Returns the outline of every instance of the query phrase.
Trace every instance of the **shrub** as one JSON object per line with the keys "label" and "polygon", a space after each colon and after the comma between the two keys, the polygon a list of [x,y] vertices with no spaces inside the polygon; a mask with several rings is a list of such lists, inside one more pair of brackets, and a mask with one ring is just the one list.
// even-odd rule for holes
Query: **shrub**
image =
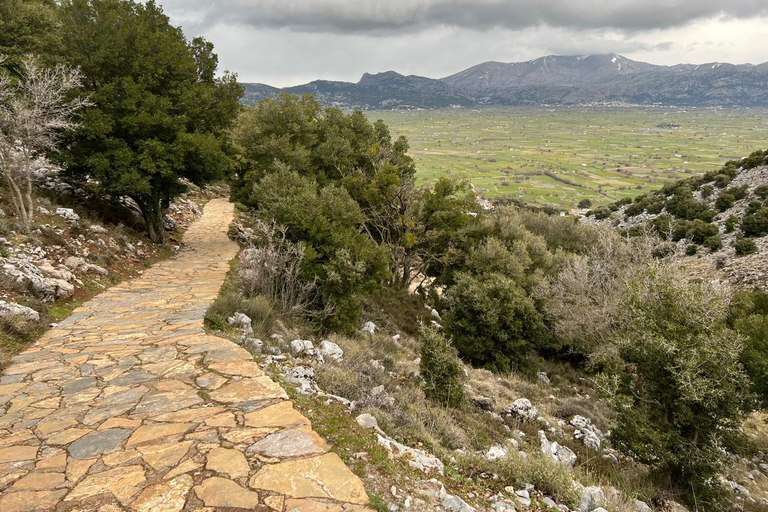
{"label": "shrub", "polygon": [[713,186],[708,184],[709,185],[705,185],[700,188],[701,195],[703,198],[707,198],[711,196],[712,195],[714,191],[714,187]]}
{"label": "shrub", "polygon": [[738,221],[737,217],[733,215],[730,215],[726,220],[724,225],[725,227],[725,232],[727,233],[731,233],[733,232]]}
{"label": "shrub", "polygon": [[750,378],[751,388],[761,401],[763,408],[768,407],[768,315],[762,314],[754,314],[735,322],[735,329],[745,337],[744,349],[741,355],[741,362]]}
{"label": "shrub", "polygon": [[287,228],[258,220],[255,222],[256,233],[262,244],[245,249],[241,254],[239,275],[241,286],[248,297],[263,295],[280,307],[283,314],[304,314],[308,313],[316,296],[316,280],[306,281],[301,278],[301,267],[304,262],[305,246],[301,243],[295,244],[286,239]]}
{"label": "shrub", "polygon": [[702,245],[706,248],[714,252],[722,248],[723,245],[721,237],[718,235],[714,235],[705,239]]}
{"label": "shrub", "polygon": [[541,347],[545,339],[545,331],[541,314],[537,310],[533,301],[515,281],[506,276],[498,274],[477,276],[460,273],[454,286],[449,288],[445,298],[448,308],[445,320],[446,331],[451,337],[461,356],[473,364],[501,371],[527,367],[527,355],[532,349]]}
{"label": "shrub", "polygon": [[768,207],[763,207],[753,213],[745,215],[742,219],[741,229],[744,235],[750,237],[761,237],[768,234]]}
{"label": "shrub", "polygon": [[688,244],[690,245],[686,246],[685,253],[687,256],[691,256],[695,255],[698,251],[698,249],[697,245],[693,244]]}
{"label": "shrub", "polygon": [[705,222],[699,219],[695,219],[690,224],[686,233],[687,238],[690,238],[695,244],[701,244],[708,238],[717,235],[719,231],[718,227],[713,224]]}
{"label": "shrub", "polygon": [[618,416],[611,437],[612,443],[621,450],[632,455],[639,461],[652,466],[671,481],[684,483],[680,491],[695,494],[698,499],[711,502],[715,495],[710,479],[724,466],[726,454],[720,449],[725,439],[738,433],[741,423],[752,406],[748,390],[749,381],[740,364],[742,340],[734,331],[724,327],[726,307],[717,290],[700,284],[686,284],[673,272],[661,266],[652,269],[641,279],[632,284],[629,299],[625,305],[628,314],[622,332],[614,339],[620,363],[610,379],[604,375],[602,385],[611,390],[610,396]]}
{"label": "shrub", "polygon": [[246,298],[239,290],[229,289],[223,289],[206,313],[205,318],[206,326],[215,330],[230,331],[231,327],[226,320],[236,312],[243,313],[251,319],[255,335],[263,337],[271,331],[274,321],[274,308],[268,299],[261,297]]}
{"label": "shrub", "polygon": [[424,387],[424,393],[427,398],[444,406],[456,408],[460,407],[466,402],[462,380],[462,366],[455,349],[445,337],[433,327],[423,327],[420,334],[422,341],[420,367],[420,373],[425,382]]}
{"label": "shrub", "polygon": [[768,185],[760,185],[754,189],[754,194],[758,197],[764,200],[768,197]]}
{"label": "shrub", "polygon": [[594,210],[592,210],[594,217],[599,220],[603,220],[608,218],[610,217],[612,212],[609,208],[605,207],[601,207]]}
{"label": "shrub", "polygon": [[753,240],[744,238],[737,238],[732,245],[735,250],[735,255],[739,257],[748,255],[756,253],[758,251],[756,243]]}
{"label": "shrub", "polygon": [[720,211],[723,212],[731,208],[734,204],[736,199],[733,194],[729,193],[727,190],[720,193],[715,203],[716,208]]}
{"label": "shrub", "polygon": [[592,204],[591,200],[587,198],[583,198],[578,204],[578,208],[582,209],[586,209],[591,208]]}

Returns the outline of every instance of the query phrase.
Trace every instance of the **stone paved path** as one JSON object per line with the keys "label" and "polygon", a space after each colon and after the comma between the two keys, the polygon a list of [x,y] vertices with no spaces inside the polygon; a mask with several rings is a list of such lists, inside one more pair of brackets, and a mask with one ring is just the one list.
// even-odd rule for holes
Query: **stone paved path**
{"label": "stone paved path", "polygon": [[227,340],[206,335],[202,326],[203,315],[218,291],[238,247],[224,234],[232,217],[232,205],[223,200],[210,201],[203,216],[185,234],[186,248],[174,259],[156,265],[137,279],[115,286],[78,309],[31,348],[16,357],[0,379],[0,511],[158,512],[223,510],[361,512],[369,501],[360,481],[312,430],[308,420],[292,408],[284,391],[261,371],[248,352]]}

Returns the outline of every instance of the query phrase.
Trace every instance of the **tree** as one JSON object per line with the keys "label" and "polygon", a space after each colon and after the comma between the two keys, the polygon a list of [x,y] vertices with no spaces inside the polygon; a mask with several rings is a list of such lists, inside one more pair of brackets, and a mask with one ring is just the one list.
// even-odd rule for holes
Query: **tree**
{"label": "tree", "polygon": [[591,208],[593,203],[592,202],[589,198],[585,198],[581,200],[580,200],[577,206],[581,209],[587,209]]}
{"label": "tree", "polygon": [[321,187],[332,183],[344,187],[361,208],[365,216],[364,228],[372,240],[389,248],[393,255],[391,271],[395,285],[406,286],[410,281],[413,246],[414,206],[418,191],[415,185],[415,169],[412,159],[407,155],[408,145],[404,137],[393,140],[388,128],[381,120],[371,124],[361,112],[346,113],[334,108],[323,109],[313,97],[282,94],[275,99],[267,99],[246,109],[240,117],[235,132],[235,138],[243,156],[241,169],[233,187],[233,197],[248,206],[258,208],[249,192],[253,185],[282,168],[288,168],[316,182]]}
{"label": "tree", "polygon": [[455,349],[443,335],[433,327],[422,327],[420,331],[422,342],[420,354],[420,374],[424,381],[424,391],[427,398],[447,407],[461,407],[466,401],[462,379],[462,366]]}
{"label": "tree", "polygon": [[[21,63],[17,77],[12,77],[9,72],[0,69],[0,169],[9,185],[12,200],[22,231],[29,234],[34,220],[33,183],[33,173],[37,158],[43,157],[45,152],[55,150],[63,131],[74,128],[73,115],[88,102],[84,99],[68,99],[69,92],[80,85],[81,76],[78,70],[61,65],[50,68],[42,68],[35,57],[26,57]],[[4,58],[0,56],[0,67]]]}
{"label": "tree", "polygon": [[356,327],[361,310],[357,295],[373,291],[389,278],[389,252],[374,242],[364,231],[365,217],[360,208],[345,189],[333,184],[320,187],[308,178],[288,169],[282,169],[268,175],[253,187],[247,202],[260,205],[256,215],[268,222],[274,221],[285,226],[287,235],[292,242],[304,244],[305,248],[301,268],[301,276],[305,282],[317,281],[318,299],[312,303],[317,310],[324,311],[323,324],[328,329],[350,331]]}
{"label": "tree", "polygon": [[211,44],[199,38],[188,42],[179,28],[171,26],[167,17],[153,1],[142,4],[124,0],[67,0],[60,6],[62,30],[61,55],[70,63],[81,67],[84,75],[84,92],[90,95],[94,107],[85,110],[80,127],[68,139],[68,149],[61,154],[71,176],[88,183],[95,183],[100,191],[115,196],[128,196],[136,202],[143,215],[150,239],[156,242],[163,241],[163,218],[171,200],[185,190],[184,178],[198,185],[224,177],[232,167],[232,154],[227,135],[239,110],[238,100],[243,92],[234,75],[225,72],[221,78],[215,78],[217,59]]}
{"label": "tree", "polygon": [[56,5],[53,0],[0,0],[0,54],[6,56],[5,66],[14,74],[20,72],[24,58],[31,55],[38,55],[46,64],[57,38]]}
{"label": "tree", "polygon": [[616,363],[603,384],[618,414],[616,427],[612,431],[611,440],[619,449],[652,466],[672,484],[678,484],[685,493],[693,492],[700,501],[714,498],[712,478],[721,468],[725,460],[724,444],[739,434],[742,421],[753,406],[747,376],[740,362],[743,338],[725,326],[726,306],[721,291],[703,284],[686,283],[672,268],[660,264],[649,268],[641,279],[631,282],[628,298],[623,304],[627,316],[614,340]]}
{"label": "tree", "polygon": [[451,337],[461,356],[473,364],[490,368],[499,371],[507,371],[528,368],[527,357],[531,350],[542,346],[546,335],[542,317],[523,288],[510,278],[500,274],[486,274],[481,276],[459,273],[455,284],[448,289],[445,298],[448,308],[445,318],[446,333]]}

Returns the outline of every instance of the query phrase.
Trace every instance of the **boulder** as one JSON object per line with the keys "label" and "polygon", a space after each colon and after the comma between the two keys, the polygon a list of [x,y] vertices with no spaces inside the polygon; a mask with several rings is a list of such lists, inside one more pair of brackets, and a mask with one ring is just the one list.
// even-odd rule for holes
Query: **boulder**
{"label": "boulder", "polygon": [[356,417],[356,422],[361,426],[365,428],[372,429],[378,429],[378,423],[375,417],[367,412]]}
{"label": "boulder", "polygon": [[541,446],[541,451],[544,455],[548,456],[557,462],[572,468],[577,460],[576,454],[568,448],[554,441],[550,442],[547,438],[545,432],[540,430],[538,434]]}
{"label": "boulder", "polygon": [[0,258],[0,271],[7,279],[9,283],[18,291],[31,294],[36,298],[45,302],[51,302],[57,299],[63,299],[71,297],[74,293],[74,286],[65,280],[46,276],[39,268],[28,261],[17,258]]}
{"label": "boulder", "polygon": [[457,496],[450,495],[446,495],[441,502],[441,506],[446,510],[452,512],[476,512],[476,509],[472,507],[463,500]]}
{"label": "boulder", "polygon": [[20,321],[30,323],[39,322],[40,318],[39,313],[33,309],[13,302],[7,302],[3,300],[0,300],[0,319],[10,322]]}
{"label": "boulder", "polygon": [[290,350],[292,355],[296,356],[300,356],[313,350],[314,346],[312,342],[308,340],[295,339],[290,342]]}
{"label": "boulder", "polygon": [[648,504],[640,500],[635,499],[632,503],[633,508],[637,512],[652,512],[652,510]]}
{"label": "boulder", "polygon": [[495,512],[516,512],[516,509],[514,505],[508,501],[497,501],[491,505],[491,509]]}
{"label": "boulder", "polygon": [[314,381],[315,375],[314,368],[307,366],[300,365],[295,367],[287,369],[284,376],[284,381],[297,385],[297,392],[308,395],[318,392],[317,391]]}
{"label": "boulder", "polygon": [[501,411],[501,415],[505,417],[511,417],[518,420],[535,421],[539,415],[538,411],[527,398],[521,398],[516,400],[510,405],[506,407]]}
{"label": "boulder", "polygon": [[437,319],[437,321],[442,321],[442,319],[439,313],[436,309],[432,308],[430,312],[431,316]]}
{"label": "boulder", "polygon": [[584,488],[581,495],[580,503],[577,510],[581,512],[591,512],[607,502],[606,497],[602,488],[598,486],[590,486]]}
{"label": "boulder", "polygon": [[539,381],[547,385],[548,385],[552,384],[546,372],[537,372],[537,376]]}
{"label": "boulder", "polygon": [[437,457],[419,449],[412,448],[385,437],[380,434],[377,434],[378,443],[398,458],[405,457],[409,466],[427,474],[434,471],[442,475],[444,471],[444,465]]}
{"label": "boulder", "polygon": [[73,209],[69,208],[56,208],[55,213],[59,216],[70,222],[79,222],[80,218],[78,214],[75,213]]}
{"label": "boulder", "polygon": [[241,329],[243,332],[243,337],[246,339],[253,335],[252,320],[248,316],[243,313],[239,312],[235,312],[233,315],[227,318],[227,323],[233,327]]}
{"label": "boulder", "polygon": [[94,264],[88,263],[84,258],[71,256],[65,260],[65,266],[73,270],[88,273],[95,273],[106,277],[109,273],[105,268]]}
{"label": "boulder", "polygon": [[374,334],[377,327],[373,322],[369,321],[364,324],[362,331],[372,335],[373,334]]}
{"label": "boulder", "polygon": [[575,428],[574,437],[575,439],[580,440],[589,448],[596,451],[600,451],[602,440],[604,437],[601,431],[596,426],[592,424],[591,420],[580,415],[576,415],[568,422]]}
{"label": "boulder", "polygon": [[504,459],[508,457],[509,451],[505,448],[499,445],[493,445],[484,454],[486,459],[492,461]]}
{"label": "boulder", "polygon": [[319,345],[318,349],[321,355],[326,359],[334,362],[339,363],[343,361],[343,350],[337,344],[327,340],[323,340]]}
{"label": "boulder", "polygon": [[108,233],[108,230],[102,226],[94,224],[89,226],[89,230],[93,233],[96,234],[104,235]]}

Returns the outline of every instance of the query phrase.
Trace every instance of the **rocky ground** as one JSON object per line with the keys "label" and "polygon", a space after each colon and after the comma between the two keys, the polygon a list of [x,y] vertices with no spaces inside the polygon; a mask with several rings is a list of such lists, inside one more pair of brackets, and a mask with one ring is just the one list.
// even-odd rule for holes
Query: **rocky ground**
{"label": "rocky ground", "polygon": [[261,371],[247,351],[228,340],[204,334],[203,314],[217,293],[238,246],[225,237],[233,206],[224,200],[213,200],[205,207],[205,215],[185,233],[185,245],[176,257],[153,266],[139,277],[116,286],[83,305],[30,348],[15,357],[0,379],[0,509],[4,512],[78,511],[83,512],[165,512],[222,510],[364,512],[369,499],[361,483],[292,406],[283,390]]}
{"label": "rocky ground", "polygon": [[[54,325],[75,307],[95,294],[124,279],[140,275],[146,267],[177,252],[181,247],[181,236],[188,225],[201,214],[200,207],[209,199],[227,191],[219,186],[203,191],[195,187],[187,194],[176,199],[171,206],[165,222],[169,240],[163,245],[152,244],[144,235],[140,219],[130,202],[115,206],[86,196],[85,191],[72,187],[47,173],[36,192],[35,226],[29,236],[17,230],[13,218],[13,207],[5,189],[0,186],[0,368],[7,363],[8,358],[41,333],[47,326]],[[103,208],[109,213],[102,216],[96,208]]]}

